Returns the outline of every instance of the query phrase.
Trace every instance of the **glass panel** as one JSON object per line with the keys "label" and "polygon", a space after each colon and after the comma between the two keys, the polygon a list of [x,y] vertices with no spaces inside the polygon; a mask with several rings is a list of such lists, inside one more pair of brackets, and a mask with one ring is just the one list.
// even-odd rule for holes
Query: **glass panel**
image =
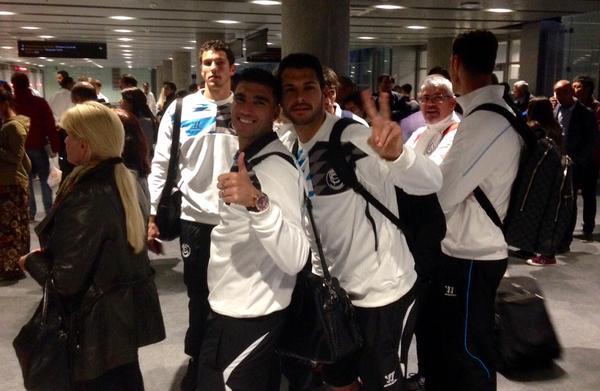
{"label": "glass panel", "polygon": [[499,42],[496,60],[496,64],[502,64],[506,63],[507,55],[507,41],[502,41],[504,42]]}
{"label": "glass panel", "polygon": [[422,68],[428,68],[427,65],[427,50],[421,50],[419,54],[419,67]]}
{"label": "glass panel", "polygon": [[512,64],[510,65],[509,74],[509,79],[512,80],[517,80],[519,79],[519,75],[520,65],[518,64]]}
{"label": "glass panel", "polygon": [[516,39],[518,40],[514,40],[511,42],[510,55],[510,62],[516,63],[515,62],[520,62],[520,46],[521,42],[520,39]]}
{"label": "glass panel", "polygon": [[497,76],[499,83],[505,82],[504,81],[504,71],[495,70],[493,73]]}

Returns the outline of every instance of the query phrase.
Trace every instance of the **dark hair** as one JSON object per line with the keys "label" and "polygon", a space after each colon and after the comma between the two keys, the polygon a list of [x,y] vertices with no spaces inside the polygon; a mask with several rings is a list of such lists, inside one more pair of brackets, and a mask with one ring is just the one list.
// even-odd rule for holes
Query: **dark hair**
{"label": "dark hair", "polygon": [[69,73],[67,71],[63,70],[60,70],[55,73],[62,75],[61,76],[66,79],[68,76],[69,78]]}
{"label": "dark hair", "polygon": [[148,145],[137,119],[133,115],[122,109],[115,109],[115,111],[122,123],[125,131],[125,137],[124,148],[122,154],[123,161],[125,166],[133,170],[137,171],[138,175],[142,177],[147,177],[150,172],[150,163],[148,159]]}
{"label": "dark hair", "polygon": [[327,66],[324,66],[323,69],[324,77],[326,86],[332,88],[338,88],[340,84],[337,75],[333,69]]}
{"label": "dark hair", "polygon": [[199,53],[199,58],[201,59],[204,52],[209,50],[216,51],[221,51],[225,52],[227,58],[229,63],[229,66],[234,65],[235,61],[235,55],[227,44],[220,40],[210,40],[203,43],[200,48]]}
{"label": "dark hair", "polygon": [[346,109],[347,102],[348,103],[354,103],[355,106],[359,107],[362,112],[364,109],[363,103],[360,91],[354,91],[345,98],[341,105],[342,109]]}
{"label": "dark hair", "polygon": [[147,98],[143,91],[137,88],[131,87],[133,88],[127,88],[121,91],[122,99],[128,102],[132,106],[131,113],[137,117],[146,117],[154,119],[154,117],[147,104]]}
{"label": "dark hair", "polygon": [[314,55],[306,53],[292,53],[283,58],[277,70],[276,77],[277,82],[281,87],[282,81],[282,75],[285,70],[289,68],[298,69],[312,69],[315,73],[321,88],[325,88],[325,81],[323,72],[323,68],[319,59]]}
{"label": "dark hair", "polygon": [[400,86],[400,89],[407,94],[410,94],[412,92],[412,88],[411,84],[407,83]]}
{"label": "dark hair", "polygon": [[4,90],[9,92],[12,96],[12,94],[13,93],[11,85],[7,82],[3,80],[0,80],[0,90]]}
{"label": "dark hair", "polygon": [[82,103],[88,101],[94,101],[98,99],[95,87],[89,82],[82,81],[75,84],[71,90],[71,100],[75,103]]}
{"label": "dark hair", "polygon": [[8,102],[11,107],[13,106],[14,102],[13,100],[14,98],[11,92],[10,91],[3,88],[0,88],[0,103],[7,102]]}
{"label": "dark hair", "polygon": [[558,145],[561,151],[563,150],[563,139],[561,127],[554,117],[553,108],[549,99],[545,97],[534,97],[529,102],[527,110],[527,121],[529,126],[535,129],[541,127],[546,131],[546,135]]}
{"label": "dark hair", "polygon": [[188,90],[182,89],[175,92],[175,98],[183,98],[191,93]]}
{"label": "dark hair", "polygon": [[64,78],[60,84],[61,87],[65,89],[70,89],[74,86],[75,82],[73,78],[69,76],[65,78]]}
{"label": "dark hair", "polygon": [[435,74],[440,75],[449,80],[451,80],[451,77],[447,69],[444,68],[440,66],[435,66],[428,71],[428,77],[429,75],[433,75]]}
{"label": "dark hair", "polygon": [[21,72],[14,72],[11,78],[11,83],[12,83],[15,90],[25,90],[29,88],[30,84],[29,78],[28,77],[25,73]]}
{"label": "dark hair", "polygon": [[194,83],[193,83],[188,86],[188,92],[193,93],[197,92],[198,90],[198,84]]}
{"label": "dark hair", "polygon": [[594,86],[594,82],[592,78],[588,76],[580,75],[575,78],[572,83],[578,82],[582,84],[583,88],[590,94],[588,95],[593,95],[595,84]]}
{"label": "dark hair", "polygon": [[175,83],[170,81],[167,81],[163,82],[163,87],[168,87],[174,91],[175,93],[177,90],[177,88]]}
{"label": "dark hair", "polygon": [[120,79],[121,82],[128,87],[137,87],[138,83],[137,79],[132,75],[130,74],[123,74]]}
{"label": "dark hair", "polygon": [[383,80],[385,78],[390,78],[390,82],[392,78],[391,77],[389,74],[380,74],[377,79],[377,83],[380,84]]}
{"label": "dark hair", "polygon": [[452,54],[459,57],[463,66],[468,72],[476,74],[491,74],[494,69],[496,59],[498,44],[497,38],[492,32],[485,30],[475,30],[460,34],[454,39],[452,46]]}
{"label": "dark hair", "polygon": [[272,90],[275,105],[279,103],[281,95],[280,85],[274,76],[269,72],[262,69],[256,68],[247,68],[239,74],[239,79],[237,85],[243,82],[251,83],[255,83],[264,86]]}

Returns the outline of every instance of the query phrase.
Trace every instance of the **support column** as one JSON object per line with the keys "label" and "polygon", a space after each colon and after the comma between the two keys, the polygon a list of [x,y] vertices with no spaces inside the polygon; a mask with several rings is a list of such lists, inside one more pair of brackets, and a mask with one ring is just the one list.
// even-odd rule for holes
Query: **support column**
{"label": "support column", "polygon": [[350,0],[323,1],[319,0],[283,0],[281,24],[282,28],[282,57],[294,52],[306,52],[318,56],[323,65],[329,66],[339,75],[348,75],[349,52]]}
{"label": "support column", "polygon": [[160,94],[160,90],[161,90],[163,82],[165,81],[163,73],[163,68],[162,64],[156,66],[156,88],[155,95],[158,100],[158,94]]}
{"label": "support column", "polygon": [[176,85],[178,89],[186,89],[191,83],[191,53],[188,51],[177,51],[173,53],[172,72],[173,70],[173,81]]}
{"label": "support column", "polygon": [[173,81],[173,71],[172,60],[162,60],[163,78],[163,82],[166,81]]}
{"label": "support column", "polygon": [[554,82],[563,78],[562,67],[564,47],[564,35],[561,30],[561,23],[556,21],[542,21],[523,25],[521,36],[519,79],[527,81],[531,92],[536,95],[542,95],[551,96]]}
{"label": "support column", "polygon": [[441,66],[451,72],[450,60],[452,53],[452,48],[453,38],[430,38],[427,42],[427,70],[437,66]]}

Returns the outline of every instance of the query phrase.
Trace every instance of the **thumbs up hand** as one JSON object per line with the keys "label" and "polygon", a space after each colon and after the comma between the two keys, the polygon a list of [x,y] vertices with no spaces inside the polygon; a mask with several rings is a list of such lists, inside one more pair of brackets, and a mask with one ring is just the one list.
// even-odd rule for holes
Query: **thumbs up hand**
{"label": "thumbs up hand", "polygon": [[217,179],[217,187],[219,190],[219,196],[224,202],[228,204],[232,203],[251,208],[255,207],[256,201],[261,194],[261,191],[254,186],[250,179],[250,175],[245,164],[245,155],[242,151],[237,158],[238,172],[231,172],[220,175]]}

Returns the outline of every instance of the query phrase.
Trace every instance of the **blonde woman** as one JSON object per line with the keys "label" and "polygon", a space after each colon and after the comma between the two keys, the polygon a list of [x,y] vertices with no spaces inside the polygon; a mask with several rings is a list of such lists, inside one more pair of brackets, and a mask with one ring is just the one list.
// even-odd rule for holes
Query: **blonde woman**
{"label": "blonde woman", "polygon": [[81,312],[81,326],[71,332],[73,349],[71,358],[72,374],[76,390],[120,390],[135,391],[144,389],[137,353],[139,347],[164,340],[164,326],[157,293],[145,246],[145,227],[141,209],[139,205],[137,183],[122,161],[121,154],[124,144],[124,129],[116,113],[97,102],[86,102],[69,109],[62,118],[62,125],[68,134],[65,141],[68,161],[77,166],[60,188],[54,205],[48,216],[36,228],[42,247],[19,260],[22,266],[42,286],[49,277],[67,308]]}

